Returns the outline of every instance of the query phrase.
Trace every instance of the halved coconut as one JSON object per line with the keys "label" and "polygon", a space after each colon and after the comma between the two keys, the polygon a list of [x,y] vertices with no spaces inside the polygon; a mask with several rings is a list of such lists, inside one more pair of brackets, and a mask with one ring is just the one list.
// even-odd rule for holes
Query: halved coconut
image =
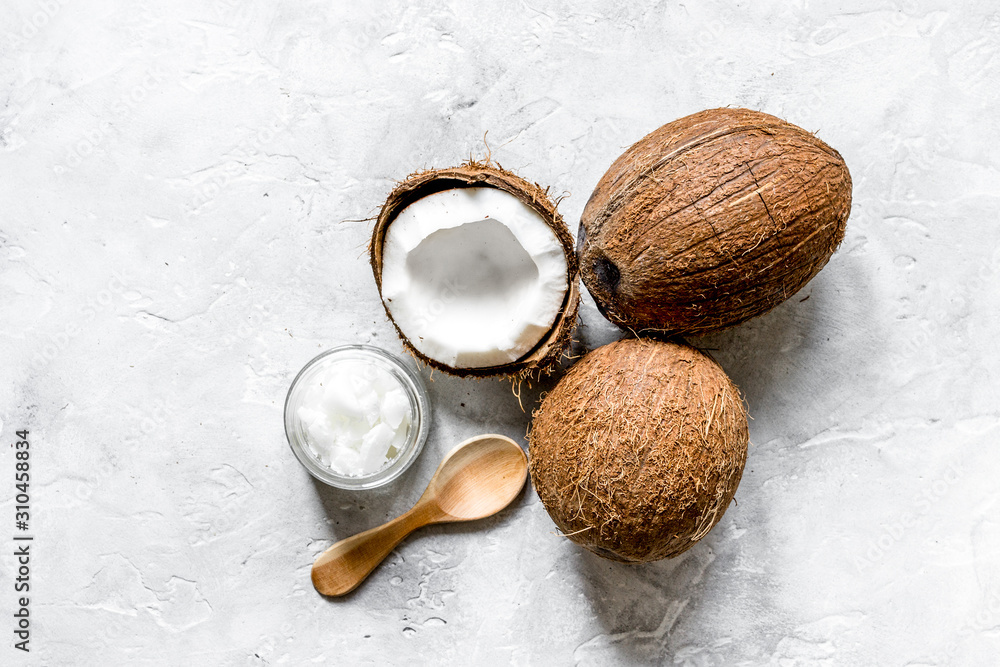
{"label": "halved coconut", "polygon": [[577,261],[571,234],[544,189],[492,165],[472,163],[460,167],[420,172],[406,179],[391,192],[377,219],[370,248],[371,264],[385,309],[405,345],[415,356],[436,368],[461,376],[517,375],[521,377],[553,367],[568,344],[578,309]]}

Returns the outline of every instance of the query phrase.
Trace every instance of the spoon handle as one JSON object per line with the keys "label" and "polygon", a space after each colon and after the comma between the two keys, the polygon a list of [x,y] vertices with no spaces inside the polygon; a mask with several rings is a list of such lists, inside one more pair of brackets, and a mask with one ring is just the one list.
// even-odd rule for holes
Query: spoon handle
{"label": "spoon handle", "polygon": [[329,548],[318,557],[312,568],[311,578],[316,590],[324,595],[333,596],[344,595],[358,586],[377,565],[381,563],[402,540],[416,529],[441,519],[445,514],[431,503],[418,503],[412,509],[387,523],[338,542]]}

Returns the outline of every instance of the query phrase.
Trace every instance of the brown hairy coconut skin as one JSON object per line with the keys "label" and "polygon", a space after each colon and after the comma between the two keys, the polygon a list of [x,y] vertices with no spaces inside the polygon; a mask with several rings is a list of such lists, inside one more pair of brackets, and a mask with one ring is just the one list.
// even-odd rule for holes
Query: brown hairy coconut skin
{"label": "brown hairy coconut skin", "polygon": [[626,562],[644,562],[677,556],[693,546],[721,519],[736,491],[745,463],[748,441],[747,415],[737,388],[714,361],[694,348],[682,344],[642,339],[624,339],[594,350],[569,370],[536,411],[528,441],[531,481],[553,521],[567,538],[605,558]]}
{"label": "brown hairy coconut skin", "polygon": [[703,334],[727,328],[770,310],[804,286],[826,263],[843,238],[852,200],[852,180],[841,155],[810,133],[773,116],[745,109],[712,109],[676,120],[647,135],[621,155],[599,182],[585,208],[577,238],[582,279],[606,318],[625,328],[680,334]]}
{"label": "brown hairy coconut skin", "polygon": [[[389,195],[377,218],[369,247],[370,262],[380,297],[382,296],[382,257],[384,240],[388,227],[400,212],[418,199],[443,190],[467,187],[493,187],[510,193],[540,214],[550,227],[565,250],[568,288],[560,312],[548,334],[526,355],[514,362],[500,366],[480,368],[453,368],[430,358],[415,349],[397,325],[393,324],[406,350],[416,358],[434,368],[453,375],[467,377],[511,376],[518,381],[540,376],[549,372],[557,366],[566,348],[570,345],[579,307],[578,263],[573,248],[573,240],[566,224],[545,189],[505,170],[496,163],[471,161],[458,167],[416,172],[397,185]],[[391,314],[383,301],[387,316],[392,321]]]}

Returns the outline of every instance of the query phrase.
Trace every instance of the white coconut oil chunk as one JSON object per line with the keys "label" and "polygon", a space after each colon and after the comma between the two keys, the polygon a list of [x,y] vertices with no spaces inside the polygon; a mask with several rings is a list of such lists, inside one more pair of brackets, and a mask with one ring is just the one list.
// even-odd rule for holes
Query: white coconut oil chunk
{"label": "white coconut oil chunk", "polygon": [[343,361],[331,365],[318,375],[306,391],[297,413],[306,433],[306,441],[313,454],[321,463],[340,475],[359,476],[375,473],[393,461],[403,449],[411,422],[411,405],[402,384],[385,369],[362,361]]}
{"label": "white coconut oil chunk", "polygon": [[566,257],[558,238],[540,214],[513,195],[495,187],[453,188],[423,197],[403,209],[389,226],[383,244],[382,297],[395,323],[414,348],[431,359],[454,368],[485,368],[515,362],[533,349],[551,329],[560,312],[568,286]]}

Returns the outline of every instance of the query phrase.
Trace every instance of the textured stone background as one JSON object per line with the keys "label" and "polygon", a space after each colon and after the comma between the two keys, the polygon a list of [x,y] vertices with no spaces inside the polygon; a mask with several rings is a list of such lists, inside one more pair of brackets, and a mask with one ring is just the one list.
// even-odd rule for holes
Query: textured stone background
{"label": "textured stone background", "polygon": [[[32,664],[260,664],[357,663],[785,665],[990,665],[1000,650],[1000,563],[998,334],[1000,15],[991,1],[887,1],[700,3],[461,3],[199,2],[13,0],[0,7],[0,417],[0,615],[0,663],[25,664],[11,643],[14,430],[29,427],[33,446]],[[701,339],[745,391],[753,418],[750,458],[735,504],[708,538],[679,559],[633,568],[593,558],[559,536],[530,488],[508,510],[480,524],[431,528],[405,542],[355,595],[333,602],[315,595],[307,575],[313,558],[331,543],[408,509],[445,451],[465,437],[491,430],[523,439],[528,421],[506,383],[433,378],[434,426],[424,456],[398,484],[363,496],[313,484],[284,442],[280,409],[288,383],[305,361],[331,345],[364,342],[401,350],[380,306],[363,254],[372,216],[395,181],[413,170],[485,155],[484,133],[495,160],[565,195],[560,208],[573,228],[599,175],[624,148],[665,121],[724,104],[764,110],[816,132],[843,154],[854,176],[854,205],[846,240],[829,265],[805,290],[775,311],[729,332]],[[587,300],[579,338],[592,347],[617,335]]]}

